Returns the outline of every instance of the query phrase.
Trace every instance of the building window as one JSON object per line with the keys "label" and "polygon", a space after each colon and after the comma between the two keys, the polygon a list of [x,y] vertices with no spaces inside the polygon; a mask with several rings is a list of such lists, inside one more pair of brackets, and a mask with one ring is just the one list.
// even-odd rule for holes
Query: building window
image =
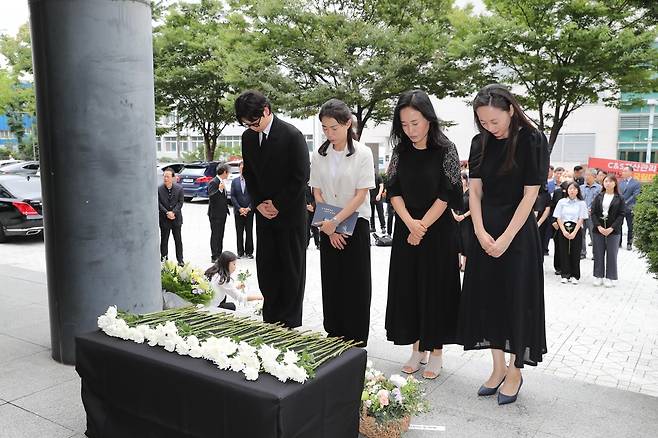
{"label": "building window", "polygon": [[14,137],[10,130],[0,130],[0,138],[5,139],[9,139]]}
{"label": "building window", "polygon": [[161,139],[160,137],[156,137],[156,148],[159,153],[162,149],[162,144]]}
{"label": "building window", "polygon": [[195,151],[199,149],[204,147],[204,141],[203,137],[199,136],[194,136],[190,137],[190,146],[192,151]]}
{"label": "building window", "polygon": [[313,152],[314,146],[314,137],[311,133],[311,135],[305,135],[305,139],[309,152]]}
{"label": "building window", "polygon": [[558,135],[551,154],[551,160],[555,161],[566,162],[587,163],[589,157],[593,156],[595,151],[595,145],[596,135],[593,133],[564,133]]}
{"label": "building window", "polygon": [[165,141],[165,151],[168,152],[176,152],[176,137],[164,137]]}
{"label": "building window", "polygon": [[221,148],[241,148],[241,136],[220,135],[218,138],[217,143]]}

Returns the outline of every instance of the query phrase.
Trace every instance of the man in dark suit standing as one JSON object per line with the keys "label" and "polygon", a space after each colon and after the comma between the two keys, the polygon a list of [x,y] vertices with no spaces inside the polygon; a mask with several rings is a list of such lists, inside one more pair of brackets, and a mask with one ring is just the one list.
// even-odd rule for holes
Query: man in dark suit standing
{"label": "man in dark suit standing", "polygon": [[182,207],[184,203],[184,193],[181,185],[174,183],[175,173],[172,168],[165,168],[163,174],[164,183],[158,187],[159,217],[159,225],[161,232],[161,241],[160,245],[161,259],[164,260],[168,258],[168,246],[169,234],[173,233],[178,264],[182,266],[184,264],[181,231],[183,221],[182,212]]}
{"label": "man in dark suit standing", "polygon": [[[247,188],[243,173],[244,166],[244,162],[240,162],[239,168],[240,170],[240,177],[233,180],[231,184],[231,202],[234,208],[234,215],[237,238],[237,242],[238,256],[253,259],[254,246],[253,241],[253,208],[252,201]],[[245,243],[245,233],[246,235],[246,246]]]}
{"label": "man in dark suit standing", "polygon": [[[639,181],[633,177],[633,166],[625,166],[622,172],[622,178],[619,183],[619,191],[624,200],[626,205],[625,216],[626,224],[628,229],[627,242],[627,249],[632,250],[633,230],[633,210],[637,200],[637,196],[641,193],[641,186]],[[621,236],[619,246],[621,247]]]}
{"label": "man in dark suit standing", "polygon": [[208,184],[208,193],[209,197],[208,212],[211,230],[210,244],[211,252],[211,259],[214,263],[219,257],[223,250],[223,240],[227,216],[229,213],[229,202],[226,193],[225,181],[228,177],[229,169],[228,165],[224,163],[219,163],[216,168],[216,177],[211,180]]}
{"label": "man in dark suit standing", "polygon": [[303,134],[292,125],[281,120],[272,113],[270,103],[264,95],[257,91],[246,91],[235,100],[236,119],[247,129],[242,136],[242,154],[244,161],[244,177],[256,211],[256,229],[258,246],[256,256],[258,282],[264,297],[263,318],[264,322],[280,322],[291,328],[300,326],[302,322],[302,305],[304,296],[307,234],[307,217],[305,195],[309,178],[309,152]]}

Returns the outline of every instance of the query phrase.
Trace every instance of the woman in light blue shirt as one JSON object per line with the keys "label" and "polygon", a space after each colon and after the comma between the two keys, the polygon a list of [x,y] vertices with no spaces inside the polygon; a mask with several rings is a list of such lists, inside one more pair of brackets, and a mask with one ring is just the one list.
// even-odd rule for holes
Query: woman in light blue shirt
{"label": "woman in light blue shirt", "polygon": [[582,228],[584,220],[589,217],[587,205],[583,199],[579,186],[576,182],[572,182],[567,187],[567,197],[560,199],[557,204],[553,216],[557,221],[559,228],[557,232],[559,240],[558,248],[559,254],[559,265],[562,278],[561,282],[564,283],[570,282],[577,285],[580,278],[580,255],[582,248]]}

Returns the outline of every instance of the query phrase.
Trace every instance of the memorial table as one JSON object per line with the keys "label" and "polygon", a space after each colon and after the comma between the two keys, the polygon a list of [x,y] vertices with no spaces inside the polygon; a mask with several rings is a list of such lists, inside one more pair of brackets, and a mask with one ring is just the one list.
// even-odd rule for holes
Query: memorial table
{"label": "memorial table", "polygon": [[246,381],[241,373],[220,370],[209,361],[171,353],[161,348],[110,337],[99,331],[76,338],[76,369],[82,380],[82,399],[87,415],[87,436],[93,438],[354,438],[358,436],[359,408],[366,362],[366,350],[353,348],[324,364],[318,369],[315,377],[302,384],[292,382],[282,383],[269,374],[262,373],[256,381]]}

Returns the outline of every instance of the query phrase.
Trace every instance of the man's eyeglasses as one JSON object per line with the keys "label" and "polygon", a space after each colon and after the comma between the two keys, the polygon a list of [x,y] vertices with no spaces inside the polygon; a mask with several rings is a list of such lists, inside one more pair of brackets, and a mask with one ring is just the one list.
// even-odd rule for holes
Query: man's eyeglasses
{"label": "man's eyeglasses", "polygon": [[244,127],[247,128],[251,128],[259,126],[263,116],[260,116],[256,121],[248,123],[244,122],[239,123]]}

